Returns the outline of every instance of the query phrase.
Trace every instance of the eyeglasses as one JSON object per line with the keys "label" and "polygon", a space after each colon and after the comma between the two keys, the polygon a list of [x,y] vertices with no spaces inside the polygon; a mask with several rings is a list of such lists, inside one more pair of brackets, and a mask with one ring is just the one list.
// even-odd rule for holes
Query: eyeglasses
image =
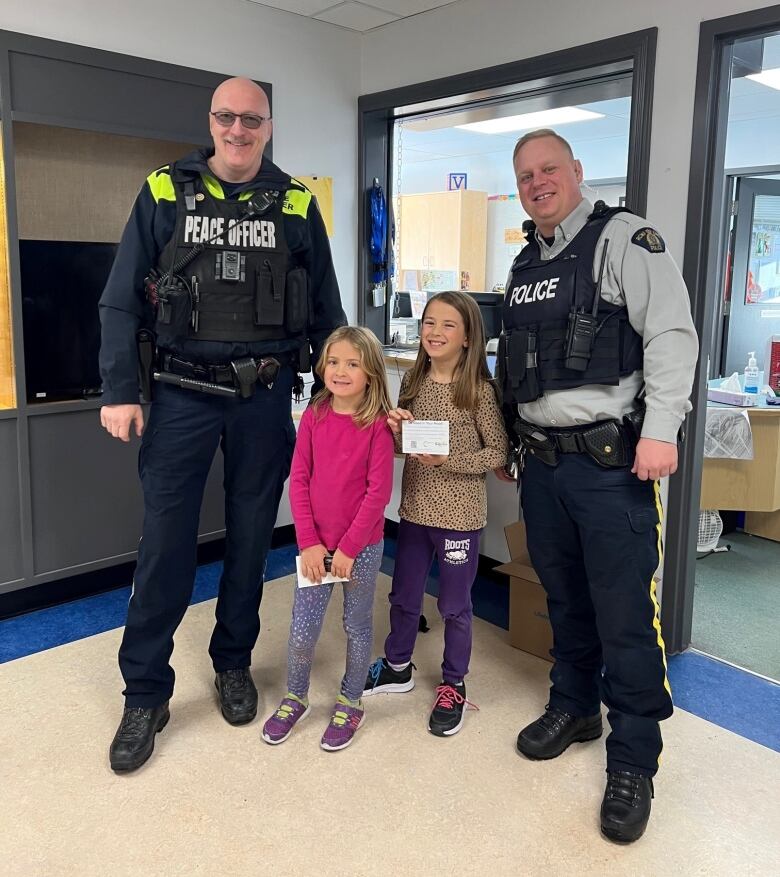
{"label": "eyeglasses", "polygon": [[238,114],[228,111],[210,111],[210,114],[221,127],[232,127],[238,117],[243,127],[247,129],[257,129],[265,122],[270,121],[271,117],[263,117],[255,114],[247,113]]}

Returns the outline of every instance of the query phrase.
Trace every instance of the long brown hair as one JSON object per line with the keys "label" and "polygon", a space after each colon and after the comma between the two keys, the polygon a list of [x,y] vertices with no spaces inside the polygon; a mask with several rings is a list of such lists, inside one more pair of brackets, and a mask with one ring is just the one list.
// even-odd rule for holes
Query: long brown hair
{"label": "long brown hair", "polygon": [[[353,346],[360,353],[360,364],[368,379],[365,396],[353,417],[355,424],[360,427],[368,426],[381,416],[386,415],[391,406],[381,345],[374,333],[363,327],[342,326],[334,331],[328,338],[322,348],[315,370],[320,379],[324,380],[324,372],[329,350],[333,344],[344,341]],[[315,413],[321,414],[323,406],[330,403],[333,394],[324,386],[314,396],[311,403]]]}
{"label": "long brown hair", "polygon": [[[474,411],[477,407],[481,382],[491,380],[491,375],[488,368],[485,349],[486,345],[483,320],[475,300],[467,292],[447,291],[436,294],[429,299],[423,312],[422,322],[431,303],[438,301],[451,306],[457,310],[463,320],[467,346],[463,348],[453,376],[453,402],[457,408]],[[403,394],[399,399],[399,407],[406,407],[417,396],[430,369],[430,360],[421,343],[415,364],[410,368],[410,377]]]}

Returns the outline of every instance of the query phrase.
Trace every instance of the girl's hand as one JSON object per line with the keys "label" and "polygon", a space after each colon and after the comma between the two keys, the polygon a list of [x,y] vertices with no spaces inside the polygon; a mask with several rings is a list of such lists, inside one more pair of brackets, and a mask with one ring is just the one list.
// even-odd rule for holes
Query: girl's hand
{"label": "girl's hand", "polygon": [[447,459],[447,455],[416,454],[411,454],[410,456],[419,461],[423,465],[429,467],[441,466]]}
{"label": "girl's hand", "polygon": [[311,581],[320,584],[322,579],[326,572],[324,564],[324,559],[328,554],[328,550],[321,544],[306,548],[301,551],[301,567],[304,576]]}
{"label": "girl's hand", "polygon": [[331,565],[331,570],[332,574],[340,578],[351,579],[352,571],[355,559],[348,556],[338,548],[334,553]]}
{"label": "girl's hand", "polygon": [[505,467],[499,467],[493,470],[493,471],[498,480],[504,482],[515,484],[517,479],[507,473]]}
{"label": "girl's hand", "polygon": [[402,421],[406,420],[410,422],[414,420],[414,417],[411,412],[406,409],[396,408],[388,412],[387,423],[394,435],[400,435]]}

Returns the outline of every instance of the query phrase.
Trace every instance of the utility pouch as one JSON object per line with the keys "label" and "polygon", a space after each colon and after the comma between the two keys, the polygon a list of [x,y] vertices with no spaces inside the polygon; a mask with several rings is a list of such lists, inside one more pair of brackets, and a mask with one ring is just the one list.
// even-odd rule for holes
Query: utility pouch
{"label": "utility pouch", "polygon": [[499,341],[499,356],[502,379],[502,394],[504,404],[521,404],[534,401],[542,395],[539,378],[538,359],[538,339],[536,327],[514,330],[503,337],[503,344]]}
{"label": "utility pouch", "polygon": [[138,359],[138,372],[141,400],[148,403],[152,401],[152,375],[154,368],[155,340],[154,334],[147,329],[140,329],[136,336]]}
{"label": "utility pouch", "polygon": [[298,334],[305,331],[309,323],[309,291],[308,272],[302,267],[297,267],[288,272],[286,276],[285,305],[285,327],[290,333]]}
{"label": "utility pouch", "polygon": [[266,259],[258,269],[256,275],[254,309],[254,325],[259,326],[283,326],[284,322],[285,276],[273,270],[270,260]]}
{"label": "utility pouch", "polygon": [[179,277],[175,277],[157,290],[158,300],[156,319],[159,326],[164,327],[166,336],[183,336],[187,334],[192,314],[192,299],[191,292],[185,281]]}
{"label": "utility pouch", "polygon": [[305,340],[302,345],[298,350],[297,357],[297,372],[302,373],[307,373],[312,371],[311,360],[311,348],[308,340]]}
{"label": "utility pouch", "polygon": [[513,429],[519,437],[524,449],[534,457],[547,465],[553,466],[557,465],[559,458],[558,451],[554,441],[542,428],[518,418]]}
{"label": "utility pouch", "polygon": [[580,433],[581,439],[586,453],[599,465],[606,468],[615,468],[627,466],[631,459],[632,449],[627,440],[625,431],[617,421],[604,421]]}
{"label": "utility pouch", "polygon": [[254,393],[256,384],[258,380],[258,370],[254,359],[250,357],[243,358],[231,361],[230,366],[235,378],[238,388],[239,394],[241,398],[250,398]]}
{"label": "utility pouch", "polygon": [[569,313],[565,345],[565,353],[564,366],[568,369],[584,372],[588,368],[595,339],[597,326],[596,318],[589,314],[572,311]]}

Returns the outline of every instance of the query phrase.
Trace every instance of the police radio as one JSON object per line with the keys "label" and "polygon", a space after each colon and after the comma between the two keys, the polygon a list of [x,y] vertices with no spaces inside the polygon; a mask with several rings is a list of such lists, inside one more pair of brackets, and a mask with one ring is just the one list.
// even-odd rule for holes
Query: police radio
{"label": "police radio", "polygon": [[591,313],[587,313],[583,310],[578,311],[574,309],[569,312],[565,344],[565,353],[564,366],[569,369],[582,372],[586,371],[589,363],[598,328],[597,313],[600,300],[602,283],[609,240],[605,239],[602,251],[598,277],[593,302]]}

